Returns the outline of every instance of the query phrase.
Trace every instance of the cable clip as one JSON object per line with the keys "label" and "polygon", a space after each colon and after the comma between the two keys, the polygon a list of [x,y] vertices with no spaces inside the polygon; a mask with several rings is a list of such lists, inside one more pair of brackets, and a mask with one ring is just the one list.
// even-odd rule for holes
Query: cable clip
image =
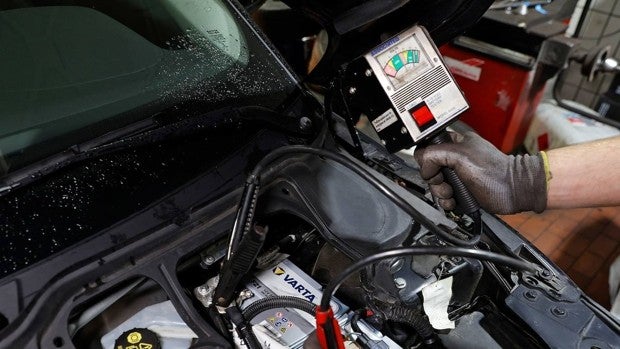
{"label": "cable clip", "polygon": [[323,310],[319,307],[317,307],[316,314],[317,335],[321,348],[326,349],[344,349],[344,341],[340,331],[340,327],[330,306],[327,310]]}

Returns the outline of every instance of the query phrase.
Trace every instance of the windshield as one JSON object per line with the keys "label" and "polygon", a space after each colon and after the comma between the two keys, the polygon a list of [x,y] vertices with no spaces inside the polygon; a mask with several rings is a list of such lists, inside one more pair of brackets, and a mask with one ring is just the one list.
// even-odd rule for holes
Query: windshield
{"label": "windshield", "polygon": [[295,86],[295,82],[260,39],[228,3],[218,0],[3,0],[0,9],[0,176],[53,154],[118,128],[151,116],[160,111],[185,103],[196,103],[207,109],[227,104],[251,104],[272,107],[279,105]]}

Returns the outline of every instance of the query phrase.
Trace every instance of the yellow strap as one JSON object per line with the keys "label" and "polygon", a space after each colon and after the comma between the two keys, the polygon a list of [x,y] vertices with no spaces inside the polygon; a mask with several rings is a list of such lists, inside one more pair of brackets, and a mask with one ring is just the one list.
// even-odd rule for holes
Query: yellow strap
{"label": "yellow strap", "polygon": [[546,181],[546,185],[547,191],[549,188],[549,183],[552,178],[552,174],[550,168],[549,160],[547,155],[545,151],[540,151],[540,154],[543,161],[544,170],[545,174]]}

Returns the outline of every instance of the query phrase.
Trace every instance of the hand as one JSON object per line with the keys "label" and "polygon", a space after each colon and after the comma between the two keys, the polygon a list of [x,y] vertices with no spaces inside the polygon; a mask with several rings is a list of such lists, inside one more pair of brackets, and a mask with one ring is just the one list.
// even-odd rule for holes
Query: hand
{"label": "hand", "polygon": [[547,195],[546,178],[543,160],[541,155],[520,155],[514,156],[504,154],[488,142],[473,132],[468,132],[464,134],[450,133],[454,143],[447,143],[417,148],[414,154],[415,159],[419,163],[421,176],[429,183],[431,192],[445,210],[453,210],[456,205],[453,195],[452,187],[444,181],[441,171],[441,167],[451,167],[476,199],[482,208],[491,213],[508,214],[531,210],[541,213],[546,207]]}

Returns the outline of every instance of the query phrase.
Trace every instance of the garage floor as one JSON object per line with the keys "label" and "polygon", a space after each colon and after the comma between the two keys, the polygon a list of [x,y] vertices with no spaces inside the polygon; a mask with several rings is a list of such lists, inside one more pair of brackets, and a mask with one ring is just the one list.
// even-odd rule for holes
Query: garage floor
{"label": "garage floor", "polygon": [[504,220],[532,242],[561,268],[591,297],[603,306],[609,310],[610,304],[608,286],[607,282],[609,266],[620,253],[620,207],[606,207],[602,208],[557,210],[550,210],[541,214],[529,213],[501,216]]}

